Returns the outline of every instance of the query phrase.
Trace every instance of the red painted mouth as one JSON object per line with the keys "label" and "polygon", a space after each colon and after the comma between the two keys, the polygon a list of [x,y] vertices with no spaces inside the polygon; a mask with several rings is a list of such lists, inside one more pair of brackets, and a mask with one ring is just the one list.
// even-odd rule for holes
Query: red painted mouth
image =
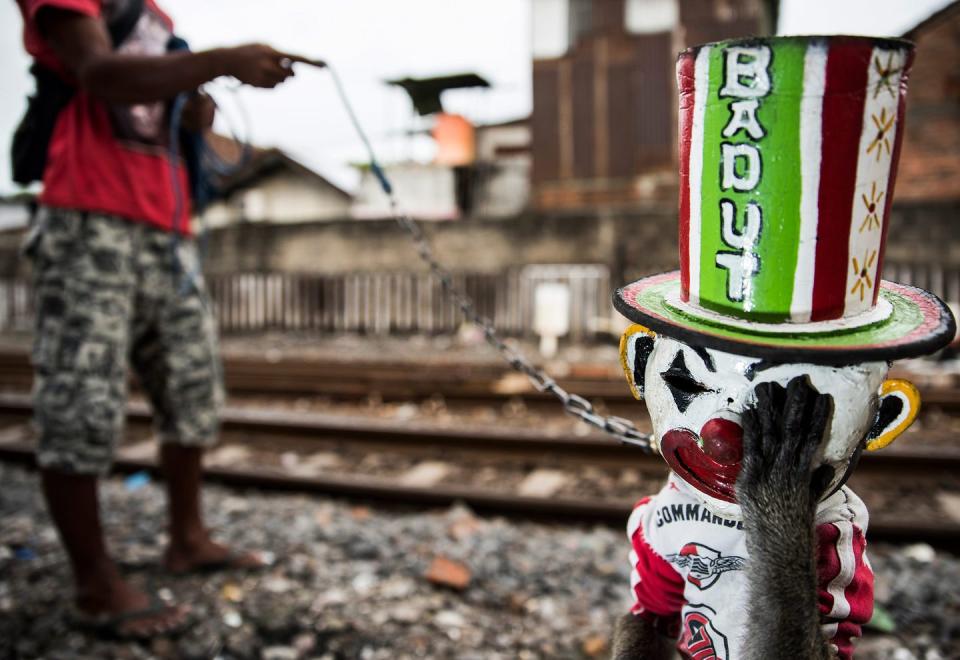
{"label": "red painted mouth", "polygon": [[[686,428],[668,431],[661,439],[661,451],[668,465],[685,481],[701,492],[726,502],[736,503],[735,485],[741,467],[742,449],[742,430],[737,423],[715,418],[707,422],[701,431],[701,437]],[[703,448],[698,440],[703,436]]]}

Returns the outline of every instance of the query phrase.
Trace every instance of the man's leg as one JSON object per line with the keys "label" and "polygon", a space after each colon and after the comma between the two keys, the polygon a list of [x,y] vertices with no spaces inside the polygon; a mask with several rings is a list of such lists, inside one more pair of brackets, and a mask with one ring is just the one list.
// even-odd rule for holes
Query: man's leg
{"label": "man's leg", "polygon": [[[168,570],[175,573],[204,568],[257,567],[263,563],[253,554],[238,554],[213,540],[203,521],[201,497],[202,458],[203,450],[216,442],[223,397],[222,382],[214,319],[206,303],[193,244],[187,238],[178,243],[181,265],[175,268],[171,258],[171,235],[149,230],[144,235],[144,243],[139,255],[141,282],[150,283],[139,290],[135,302],[131,363],[153,407],[157,432],[162,442],[161,461],[168,492],[170,544],[164,562]],[[195,278],[190,285],[186,279]]]}
{"label": "man's leg", "polygon": [[129,254],[128,226],[123,221],[67,211],[44,210],[26,253],[34,260],[36,314],[33,359],[35,369],[34,408],[39,437],[37,456],[44,493],[51,516],[70,559],[76,585],[77,604],[81,614],[114,617],[113,633],[140,636],[166,632],[182,625],[187,609],[172,607],[150,608],[150,597],[126,584],[107,552],[99,512],[97,477],[108,470],[115,443],[122,431],[126,389],[127,318],[130,310],[130,273],[125,256]]}
{"label": "man's leg", "polygon": [[255,568],[262,565],[262,561],[254,554],[236,554],[229,548],[213,541],[203,521],[201,500],[202,448],[164,442],[161,451],[163,470],[167,483],[170,523],[169,528],[170,544],[165,557],[165,567],[174,574],[205,567],[221,566],[225,568]]}
{"label": "man's leg", "polygon": [[[76,604],[81,613],[92,615],[120,615],[147,609],[152,604],[148,595],[128,585],[108,553],[100,520],[98,494],[98,478],[93,475],[70,474],[45,468],[41,473],[42,488],[48,508],[70,561],[76,586]],[[188,610],[181,606],[172,606],[141,617],[131,618],[119,625],[117,631],[120,635],[145,636],[161,634],[179,627],[184,623]]]}

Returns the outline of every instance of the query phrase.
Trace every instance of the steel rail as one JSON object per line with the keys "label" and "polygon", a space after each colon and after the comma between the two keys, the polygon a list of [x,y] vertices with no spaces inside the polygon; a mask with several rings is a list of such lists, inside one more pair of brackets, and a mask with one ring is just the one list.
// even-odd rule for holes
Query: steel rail
{"label": "steel rail", "polygon": [[[238,445],[257,437],[261,446],[282,438],[295,438],[301,441],[330,439],[390,451],[420,451],[433,456],[440,450],[449,461],[449,450],[476,452],[485,456],[530,454],[569,458],[579,466],[611,462],[649,472],[667,470],[661,460],[601,435],[582,437],[500,429],[464,429],[281,410],[227,409],[223,417],[225,435]],[[477,511],[519,518],[549,519],[567,522],[623,525],[634,501],[622,498],[533,497],[465,485],[440,484],[427,487],[410,486],[396,479],[363,475],[294,475],[262,466],[206,466],[205,478],[232,486],[314,493],[417,507],[441,507],[462,501]],[[960,451],[949,447],[909,447],[865,455],[854,477],[872,479],[870,486],[923,479],[935,484],[939,477],[960,474]],[[874,540],[905,542],[924,541],[952,549],[960,548],[960,521],[912,519],[881,511],[871,514],[870,537]],[[32,411],[30,396],[0,393],[0,415],[20,423]],[[27,441],[0,441],[0,459],[33,465],[33,448]],[[120,473],[157,469],[153,461],[124,455],[120,451],[114,467]],[[128,408],[128,420],[145,425],[151,417],[147,405],[133,402]]]}
{"label": "steel rail", "polygon": [[[479,513],[503,515],[515,519],[530,519],[582,524],[624,525],[635,502],[630,499],[570,498],[522,496],[475,487],[443,485],[427,487],[408,486],[391,479],[352,475],[294,476],[264,469],[209,466],[204,468],[204,479],[229,486],[286,492],[307,493],[379,502],[396,507],[447,507],[456,503],[463,503]],[[869,536],[873,541],[908,542],[924,541],[954,551],[960,548],[960,522],[906,519],[881,513],[871,515]],[[8,443],[0,446],[0,459],[33,467],[33,449],[25,444]],[[145,471],[157,474],[157,466],[154,461],[119,457],[114,466],[114,472],[123,474]]]}
{"label": "steel rail", "polygon": [[[298,411],[275,408],[227,407],[220,416],[224,433],[245,433],[268,437],[272,436],[293,437],[306,440],[334,439],[343,442],[379,444],[395,449],[435,448],[445,450],[469,450],[488,453],[548,454],[552,457],[566,456],[578,460],[625,463],[641,468],[650,466],[663,467],[662,458],[644,453],[598,433],[586,436],[529,429],[443,427],[432,424]],[[859,470],[890,468],[897,470],[952,470],[960,472],[960,448],[938,445],[911,446],[906,442],[875,453],[864,453]],[[23,418],[33,412],[30,395],[0,393],[0,412]],[[148,423],[152,416],[146,403],[135,402],[128,405],[127,416],[132,423]]]}
{"label": "steel rail", "polygon": [[[417,400],[439,395],[448,401],[501,404],[518,397],[527,405],[555,401],[553,395],[535,389],[525,378],[516,376],[509,367],[491,363],[475,364],[417,363],[377,360],[302,360],[288,358],[277,361],[233,356],[224,359],[224,374],[227,390],[235,395],[326,396],[340,400],[365,399],[373,392],[385,400]],[[606,405],[633,409],[633,416],[644,417],[644,407],[636,403],[630,394],[625,382],[615,370],[589,365],[575,368],[570,376],[558,378],[557,382],[589,399],[603,400]],[[27,351],[0,349],[0,382],[7,387],[29,388],[32,379],[32,370]],[[960,387],[922,388],[921,397],[924,408],[936,407],[948,411],[960,411]]]}

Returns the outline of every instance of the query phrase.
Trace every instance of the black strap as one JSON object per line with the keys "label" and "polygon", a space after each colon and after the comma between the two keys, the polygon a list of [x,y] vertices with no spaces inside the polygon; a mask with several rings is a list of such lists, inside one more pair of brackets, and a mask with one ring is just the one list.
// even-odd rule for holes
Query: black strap
{"label": "black strap", "polygon": [[[59,114],[72,98],[76,90],[58,74],[35,62],[29,69],[35,80],[36,91],[28,100],[27,110],[16,129],[11,144],[12,178],[23,186],[42,179],[51,136]],[[126,0],[106,24],[114,50],[132,34],[144,10],[144,0]]]}
{"label": "black strap", "polygon": [[143,12],[144,4],[144,0],[126,0],[117,15],[112,16],[107,26],[109,31],[114,50],[120,45],[130,36],[138,22]]}

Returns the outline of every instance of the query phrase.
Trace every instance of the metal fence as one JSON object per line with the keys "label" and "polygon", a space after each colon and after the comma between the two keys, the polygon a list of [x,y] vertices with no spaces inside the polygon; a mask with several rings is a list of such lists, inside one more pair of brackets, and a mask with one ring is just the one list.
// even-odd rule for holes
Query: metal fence
{"label": "metal fence", "polygon": [[[438,282],[426,273],[381,272],[327,275],[278,273],[240,273],[208,276],[207,282],[223,334],[279,330],[312,331],[326,333],[397,334],[448,334],[456,332],[462,322],[462,315],[444,296]],[[612,292],[608,268],[601,265],[532,265],[495,274],[458,274],[455,282],[474,299],[482,313],[491,318],[499,330],[514,337],[532,334],[536,286],[547,281],[566,284],[570,293],[570,339],[577,342],[592,338],[598,330],[609,328],[614,312],[609,300]],[[960,309],[960,269],[925,263],[886,263],[884,278],[929,289],[954,306],[954,311]],[[28,331],[32,322],[32,297],[28,284],[22,280],[0,280],[0,331]]]}
{"label": "metal fence", "polygon": [[[241,273],[207,276],[206,281],[222,333],[242,333],[272,330],[358,333],[363,334],[448,334],[456,332],[463,321],[462,313],[445,298],[438,281],[427,273],[375,272],[327,275],[284,273]],[[463,273],[455,276],[455,284],[468,292],[481,312],[493,320],[497,328],[508,335],[521,336],[530,334],[534,315],[533,301],[537,285],[543,282],[557,282],[567,285],[570,293],[570,340],[577,341],[588,339],[607,324],[612,313],[609,271],[604,265],[534,265],[494,274]],[[20,280],[0,280],[0,331],[29,329],[32,315],[32,298],[27,284]]]}

